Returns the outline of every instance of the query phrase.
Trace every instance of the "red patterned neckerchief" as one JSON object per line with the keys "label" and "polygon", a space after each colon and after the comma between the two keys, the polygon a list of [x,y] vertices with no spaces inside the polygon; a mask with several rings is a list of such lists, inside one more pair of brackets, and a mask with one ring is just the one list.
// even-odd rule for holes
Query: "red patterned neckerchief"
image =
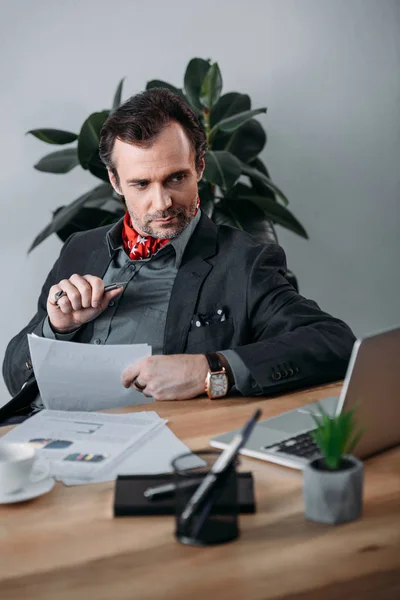
{"label": "red patterned neckerchief", "polygon": [[[133,227],[129,213],[127,212],[124,217],[122,233],[122,239],[124,250],[131,260],[140,260],[147,259],[151,257],[170,241],[170,239],[165,239],[155,238],[151,236],[141,236]],[[200,203],[200,199],[198,196],[196,209],[194,216],[197,214]]]}

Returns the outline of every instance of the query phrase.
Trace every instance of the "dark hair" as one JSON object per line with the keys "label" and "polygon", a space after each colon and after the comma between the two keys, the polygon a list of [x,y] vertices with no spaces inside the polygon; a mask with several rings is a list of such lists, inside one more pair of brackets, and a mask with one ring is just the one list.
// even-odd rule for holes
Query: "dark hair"
{"label": "dark hair", "polygon": [[150,147],[154,139],[171,121],[175,121],[183,127],[195,151],[195,162],[196,170],[200,171],[200,162],[205,153],[207,144],[205,132],[197,116],[182,98],[165,88],[153,88],[133,96],[111,113],[103,125],[100,135],[99,153],[102,161],[111,171],[119,182],[118,174],[112,160],[112,153],[116,139],[139,146]]}

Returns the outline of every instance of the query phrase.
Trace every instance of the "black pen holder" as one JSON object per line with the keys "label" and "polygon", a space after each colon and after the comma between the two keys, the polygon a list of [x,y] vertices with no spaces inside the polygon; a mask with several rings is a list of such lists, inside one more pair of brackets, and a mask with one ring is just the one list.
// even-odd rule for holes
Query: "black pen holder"
{"label": "black pen holder", "polygon": [[[175,476],[176,492],[175,496],[176,536],[179,541],[185,544],[200,546],[204,546],[229,542],[237,538],[239,534],[238,517],[239,510],[238,501],[238,480],[235,463],[227,469],[188,520],[183,521],[182,514],[189,501],[220,455],[219,451],[205,450],[178,456],[172,463]],[[189,486],[189,482],[193,482],[193,486]]]}

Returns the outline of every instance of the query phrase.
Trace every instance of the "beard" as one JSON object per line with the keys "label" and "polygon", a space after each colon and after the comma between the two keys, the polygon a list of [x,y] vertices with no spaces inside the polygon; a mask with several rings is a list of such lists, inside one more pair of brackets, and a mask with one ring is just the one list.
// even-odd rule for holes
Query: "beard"
{"label": "beard", "polygon": [[[171,239],[177,237],[187,226],[193,219],[195,215],[197,206],[197,194],[189,207],[183,207],[171,208],[151,214],[145,216],[142,221],[130,208],[128,211],[134,228],[152,237],[162,239]],[[172,223],[152,223],[157,219],[165,219],[171,217],[176,217]]]}

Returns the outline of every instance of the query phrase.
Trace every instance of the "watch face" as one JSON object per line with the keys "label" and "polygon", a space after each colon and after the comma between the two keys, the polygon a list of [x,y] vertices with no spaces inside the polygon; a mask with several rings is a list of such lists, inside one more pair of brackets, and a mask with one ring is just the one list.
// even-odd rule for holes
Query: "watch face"
{"label": "watch face", "polygon": [[212,397],[217,397],[226,395],[228,388],[228,381],[227,377],[225,373],[211,373],[210,378],[210,392]]}

